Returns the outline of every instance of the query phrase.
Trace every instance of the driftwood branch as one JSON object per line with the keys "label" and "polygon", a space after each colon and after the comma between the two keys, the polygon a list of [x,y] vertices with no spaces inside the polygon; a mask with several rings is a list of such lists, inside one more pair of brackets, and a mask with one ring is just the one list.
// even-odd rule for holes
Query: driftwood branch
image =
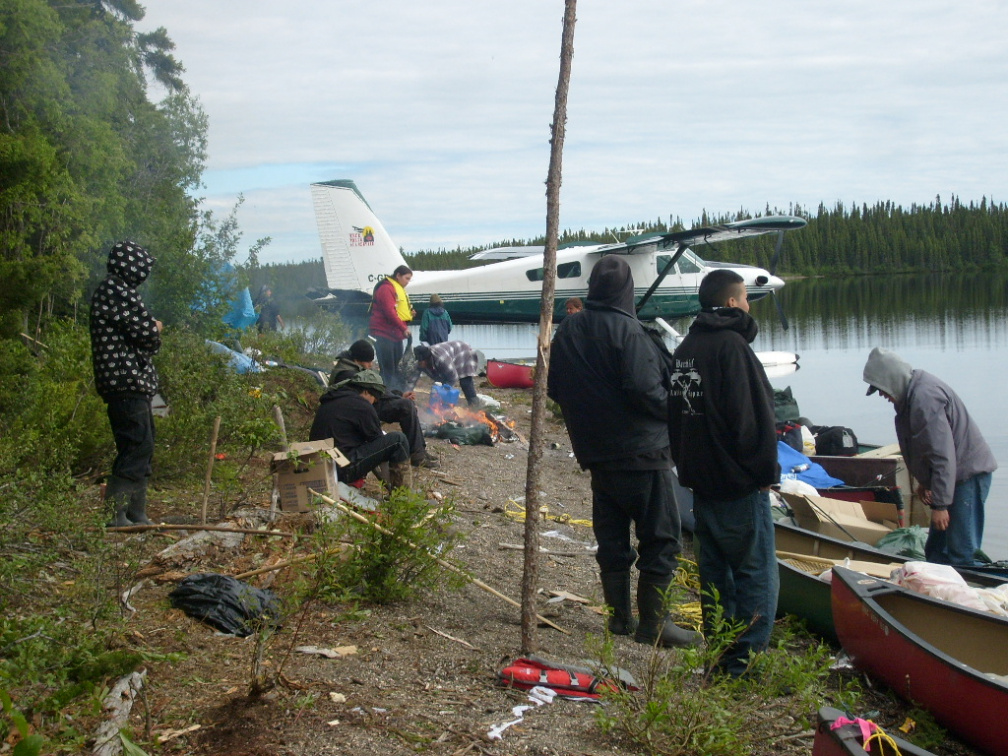
{"label": "driftwood branch", "polygon": [[440,636],[463,645],[472,650],[480,650],[465,640],[453,636],[437,629],[429,625],[425,625],[429,630]]}
{"label": "driftwood branch", "polygon": [[[553,551],[541,546],[538,553],[543,555],[552,556],[568,557],[587,556],[595,556],[592,552],[586,550],[576,551]],[[499,548],[503,550],[517,550],[522,551],[525,547],[521,544],[503,543],[499,543]]]}
{"label": "driftwood branch", "polygon": [[191,525],[175,524],[151,524],[149,525],[133,525],[117,527],[108,527],[104,529],[108,532],[129,533],[136,533],[154,530],[211,531],[215,532],[238,533],[275,537],[293,538],[295,534],[270,530],[265,531],[252,528],[237,528],[225,526],[195,524]]}
{"label": "driftwood branch", "polygon": [[[394,537],[401,542],[417,550],[423,550],[421,546],[409,540],[396,535],[390,531],[351,508],[345,500],[338,501],[313,489],[309,489],[309,493],[334,506],[342,512],[383,533]],[[520,609],[521,604],[502,593],[460,568],[441,558],[426,552],[430,558],[443,567],[454,573],[459,575],[477,587],[495,596]],[[567,630],[558,626],[550,620],[540,615],[535,615],[539,621],[565,634],[570,634]]]}
{"label": "driftwood branch", "polygon": [[95,737],[95,747],[92,752],[94,756],[117,756],[123,748],[119,733],[127,722],[136,697],[143,685],[146,671],[132,673],[120,679],[103,700],[103,708],[112,715],[99,727]]}
{"label": "driftwood branch", "polygon": [[[312,553],[301,557],[296,557],[276,563],[272,565],[245,572],[234,576],[237,579],[243,580],[255,576],[275,571],[291,566],[308,562],[313,561],[320,555],[316,553]],[[321,552],[326,555],[340,553],[352,548],[352,544],[341,544]]]}

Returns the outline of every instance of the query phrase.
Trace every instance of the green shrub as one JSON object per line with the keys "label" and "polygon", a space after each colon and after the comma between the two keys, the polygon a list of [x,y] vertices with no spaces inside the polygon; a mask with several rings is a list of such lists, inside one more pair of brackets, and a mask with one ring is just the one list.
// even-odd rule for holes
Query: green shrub
{"label": "green shrub", "polygon": [[352,598],[374,603],[388,603],[403,600],[436,587],[459,585],[463,579],[439,564],[435,557],[445,559],[457,543],[459,535],[449,527],[455,509],[448,502],[433,506],[419,493],[401,487],[395,490],[377,513],[366,515],[388,532],[382,532],[347,515],[340,515],[337,527],[338,539],[354,544],[346,559],[331,560],[326,567],[331,571],[324,583],[332,600]]}
{"label": "green shrub", "polygon": [[[780,734],[779,724],[782,719],[794,720],[796,728],[806,728],[825,699],[842,700],[848,706],[856,705],[857,687],[849,682],[832,682],[829,672],[832,656],[830,648],[810,639],[797,637],[785,624],[776,627],[771,647],[751,660],[748,674],[738,679],[716,672],[717,661],[745,628],[725,620],[718,603],[704,647],[653,651],[639,691],[618,690],[604,694],[611,706],[599,708],[595,718],[605,733],[621,732],[649,755],[682,756],[701,753],[709,756],[766,753]],[[612,642],[603,643],[600,655],[604,667],[615,666]],[[674,596],[674,587],[665,601],[670,604]]]}

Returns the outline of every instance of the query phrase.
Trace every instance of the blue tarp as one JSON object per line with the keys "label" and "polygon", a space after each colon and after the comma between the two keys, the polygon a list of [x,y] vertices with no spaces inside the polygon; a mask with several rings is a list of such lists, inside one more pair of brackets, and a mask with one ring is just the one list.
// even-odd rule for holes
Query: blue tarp
{"label": "blue tarp", "polygon": [[206,340],[206,344],[215,352],[228,357],[229,363],[238,374],[253,373],[262,372],[263,369],[261,365],[250,357],[240,352],[233,350],[221,343],[208,340]]}
{"label": "blue tarp", "polygon": [[[818,489],[844,485],[844,481],[829,475],[821,465],[812,461],[806,456],[782,441],[778,441],[778,459],[781,469],[781,477],[790,476],[807,483]],[[794,469],[808,464],[808,469],[799,472]]]}
{"label": "blue tarp", "polygon": [[256,323],[258,316],[254,309],[249,289],[246,287],[239,294],[237,299],[233,302],[231,312],[224,316],[222,319],[224,323],[240,330],[247,328]]}

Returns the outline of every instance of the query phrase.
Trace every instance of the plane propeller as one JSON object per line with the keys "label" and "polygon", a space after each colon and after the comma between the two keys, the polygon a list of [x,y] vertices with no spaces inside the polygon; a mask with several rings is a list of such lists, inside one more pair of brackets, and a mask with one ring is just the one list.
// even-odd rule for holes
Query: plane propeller
{"label": "plane propeller", "polygon": [[[784,233],[782,230],[777,232],[777,237],[774,254],[771,260],[769,272],[772,277],[776,274],[776,268],[779,261],[784,237]],[[789,322],[786,316],[782,305],[777,296],[777,290],[772,290],[772,295],[783,330],[789,330]]]}

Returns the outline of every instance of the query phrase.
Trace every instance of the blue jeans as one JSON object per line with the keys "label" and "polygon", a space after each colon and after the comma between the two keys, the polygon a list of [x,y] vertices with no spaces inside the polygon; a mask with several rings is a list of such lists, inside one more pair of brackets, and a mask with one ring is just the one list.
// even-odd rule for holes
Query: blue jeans
{"label": "blue jeans", "polygon": [[375,336],[375,343],[374,347],[379,366],[379,371],[387,390],[405,391],[405,387],[403,378],[399,371],[399,364],[404,354],[404,340],[393,340],[380,336]]}
{"label": "blue jeans", "polygon": [[704,499],[694,493],[695,536],[697,544],[702,606],[706,631],[711,633],[714,604],[711,590],[716,587],[725,619],[748,627],[719,661],[719,666],[735,677],[746,671],[750,652],[764,651],[768,646],[777,606],[779,579],[776,561],[774,531],[768,491],[755,491],[734,501],[717,501]]}
{"label": "blue jeans", "polygon": [[953,502],[949,509],[949,526],[944,532],[930,528],[925,546],[926,561],[961,566],[975,566],[981,563],[974,558],[975,551],[981,547],[985,516],[985,502],[990,489],[992,473],[982,473],[956,484],[953,497]]}

